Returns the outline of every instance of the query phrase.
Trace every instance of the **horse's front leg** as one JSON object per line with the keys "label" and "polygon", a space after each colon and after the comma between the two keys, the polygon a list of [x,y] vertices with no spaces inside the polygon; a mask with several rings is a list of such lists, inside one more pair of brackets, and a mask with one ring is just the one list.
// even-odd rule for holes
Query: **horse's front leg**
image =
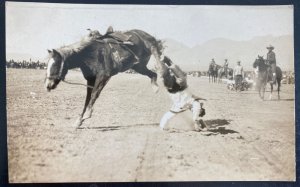
{"label": "horse's front leg", "polygon": [[82,112],[77,120],[76,119],[75,125],[76,127],[80,127],[81,126],[83,121],[84,121],[83,116],[86,110],[88,104],[90,100],[92,91],[93,88],[95,83],[95,79],[91,79],[87,81],[87,91],[84,107]]}
{"label": "horse's front leg", "polygon": [[93,110],[93,106],[95,102],[99,96],[101,92],[109,80],[111,78],[104,75],[100,75],[100,76],[96,78],[95,84],[93,89],[92,90],[91,97],[89,102],[87,106],[83,116],[82,119],[83,120],[90,118],[92,115]]}
{"label": "horse's front leg", "polygon": [[273,86],[273,85],[274,84],[270,83],[271,88],[270,97],[269,95],[269,100],[272,100]]}
{"label": "horse's front leg", "polygon": [[262,100],[264,100],[265,90],[266,88],[266,84],[264,84],[262,88],[262,93],[263,91],[262,96]]}

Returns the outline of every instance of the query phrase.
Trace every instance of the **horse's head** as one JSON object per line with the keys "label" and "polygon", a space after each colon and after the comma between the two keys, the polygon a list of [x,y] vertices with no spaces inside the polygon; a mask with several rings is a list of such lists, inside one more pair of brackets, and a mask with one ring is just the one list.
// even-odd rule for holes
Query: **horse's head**
{"label": "horse's head", "polygon": [[59,82],[64,79],[66,72],[64,67],[65,65],[63,64],[65,64],[62,56],[57,50],[53,49],[52,51],[48,49],[49,57],[47,68],[45,83],[45,87],[49,92],[51,89],[55,89]]}
{"label": "horse's head", "polygon": [[254,61],[253,65],[253,69],[254,68],[260,67],[258,68],[260,69],[265,67],[265,59],[264,61],[263,56],[258,55],[258,58]]}

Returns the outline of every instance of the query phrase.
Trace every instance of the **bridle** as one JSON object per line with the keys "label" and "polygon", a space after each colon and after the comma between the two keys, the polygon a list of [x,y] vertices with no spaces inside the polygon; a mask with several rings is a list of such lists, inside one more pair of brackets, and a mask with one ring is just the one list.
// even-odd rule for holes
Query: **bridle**
{"label": "bridle", "polygon": [[55,76],[47,76],[46,79],[55,79],[64,81],[64,77],[62,75],[63,70],[65,62],[63,61],[65,60],[62,60],[59,72],[59,74]]}
{"label": "bridle", "polygon": [[56,76],[47,76],[46,79],[54,79],[59,80],[65,83],[75,85],[80,85],[90,88],[94,88],[93,86],[87,85],[85,84],[72,82],[66,81],[64,76],[62,76],[64,65],[65,64],[64,60],[62,60],[60,70],[58,75]]}

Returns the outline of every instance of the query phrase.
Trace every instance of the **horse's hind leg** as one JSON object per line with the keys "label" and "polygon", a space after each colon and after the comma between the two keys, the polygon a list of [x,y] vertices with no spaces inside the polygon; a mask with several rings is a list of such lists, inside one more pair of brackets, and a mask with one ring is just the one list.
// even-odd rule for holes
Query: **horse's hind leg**
{"label": "horse's hind leg", "polygon": [[266,84],[264,84],[262,90],[263,91],[262,96],[262,100],[264,100],[264,97],[266,88]]}
{"label": "horse's hind leg", "polygon": [[152,89],[153,89],[155,93],[158,92],[159,88],[158,84],[157,83],[157,74],[154,72],[148,69],[146,66],[147,63],[150,58],[149,56],[149,58],[142,61],[140,59],[140,63],[133,66],[132,69],[136,71],[136,72],[149,77],[151,80]]}
{"label": "horse's hind leg", "polygon": [[280,80],[277,80],[278,85],[277,83],[278,88],[277,86],[278,97],[278,100],[280,100],[280,88],[281,84]]}
{"label": "horse's hind leg", "polygon": [[271,88],[270,97],[269,95],[269,100],[272,100],[273,88],[273,83],[270,83]]}

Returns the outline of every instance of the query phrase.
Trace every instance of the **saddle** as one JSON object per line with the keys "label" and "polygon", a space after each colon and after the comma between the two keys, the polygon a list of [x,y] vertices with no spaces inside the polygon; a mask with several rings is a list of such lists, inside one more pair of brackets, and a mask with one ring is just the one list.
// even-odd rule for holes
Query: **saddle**
{"label": "saddle", "polygon": [[[113,39],[113,40],[107,40],[107,42],[117,43],[120,42],[120,44],[125,44],[132,45],[134,44],[130,41],[129,40],[131,37],[132,36],[119,31],[113,32],[112,27],[109,27],[106,33],[107,34],[101,35],[100,32],[97,30],[86,29],[90,32],[87,37],[90,39],[100,40],[109,39],[109,38]],[[115,40],[116,41],[112,41],[114,40]]]}
{"label": "saddle", "polygon": [[120,31],[115,31],[114,33],[114,30],[112,26],[109,26],[107,30],[105,35],[104,36],[110,37],[118,41],[124,42],[128,42],[131,36],[131,35],[126,34]]}
{"label": "saddle", "polygon": [[122,65],[123,60],[127,58],[131,55],[135,56],[136,62],[135,64],[139,62],[139,58],[136,55],[131,49],[126,46],[128,45],[133,46],[134,44],[130,41],[129,40],[132,36],[119,31],[115,32],[113,31],[112,27],[109,27],[106,33],[107,34],[101,35],[98,30],[92,30],[88,29],[90,32],[88,36],[90,40],[96,40],[97,42],[106,43],[109,45],[112,50],[111,57],[113,61],[121,67]]}
{"label": "saddle", "polygon": [[[131,35],[128,35],[122,32],[117,31],[119,32],[114,32],[109,34],[108,36],[109,36],[118,41],[127,42],[128,42],[131,37]],[[132,44],[133,46],[133,43]]]}

